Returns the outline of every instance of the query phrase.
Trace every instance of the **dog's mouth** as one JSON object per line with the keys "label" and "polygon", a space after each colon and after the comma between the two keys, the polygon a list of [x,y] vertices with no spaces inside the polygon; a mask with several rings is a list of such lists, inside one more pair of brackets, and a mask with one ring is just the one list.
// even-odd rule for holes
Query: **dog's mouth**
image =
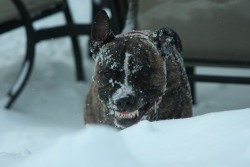
{"label": "dog's mouth", "polygon": [[156,104],[158,105],[161,101],[161,97],[158,97],[156,101],[152,102],[149,102],[144,105],[140,108],[136,110],[131,112],[129,111],[120,112],[116,111],[114,113],[115,121],[115,125],[119,128],[125,128],[137,123],[138,122],[141,120],[148,119],[146,114],[154,110]]}
{"label": "dog's mouth", "polygon": [[125,119],[135,119],[140,117],[144,115],[145,113],[146,112],[151,109],[152,105],[153,107],[153,103],[151,104],[152,103],[147,103],[137,110],[132,112],[127,111],[121,112],[115,111],[114,114],[115,118],[120,119],[118,120]]}

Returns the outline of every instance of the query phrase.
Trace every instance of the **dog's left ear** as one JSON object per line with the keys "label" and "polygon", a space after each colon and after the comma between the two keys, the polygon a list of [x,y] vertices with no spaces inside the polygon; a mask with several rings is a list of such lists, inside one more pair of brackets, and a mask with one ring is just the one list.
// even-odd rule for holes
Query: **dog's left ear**
{"label": "dog's left ear", "polygon": [[114,38],[114,35],[110,27],[110,20],[107,14],[103,9],[102,11],[98,12],[94,19],[92,26],[91,33],[91,49],[92,53],[94,53],[100,49],[101,45],[108,42]]}
{"label": "dog's left ear", "polygon": [[164,27],[154,32],[152,36],[154,41],[156,44],[158,48],[163,56],[167,56],[172,53],[173,53],[175,47],[177,51],[181,53],[182,51],[182,44],[180,38],[177,33],[173,30],[167,27]]}

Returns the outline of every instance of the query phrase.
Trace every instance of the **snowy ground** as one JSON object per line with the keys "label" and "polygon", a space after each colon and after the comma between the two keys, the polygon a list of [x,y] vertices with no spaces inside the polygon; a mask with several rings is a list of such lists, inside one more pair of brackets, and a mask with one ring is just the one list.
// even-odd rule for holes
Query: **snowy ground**
{"label": "snowy ground", "polygon": [[[60,167],[69,166],[193,166],[250,166],[250,109],[240,110],[235,109],[250,108],[250,92],[249,85],[206,84],[206,83],[198,84],[198,105],[194,107],[194,118],[179,120],[164,121],[152,123],[144,122],[120,132],[105,127],[93,127],[83,128],[82,114],[85,95],[87,91],[93,68],[93,61],[87,57],[87,37],[80,37],[81,45],[85,57],[85,72],[88,81],[82,82],[76,82],[70,43],[69,38],[64,38],[42,42],[37,45],[35,66],[29,83],[10,111],[0,109],[0,167],[17,166],[29,167],[34,166],[56,166]],[[15,78],[22,61],[25,47],[25,33],[23,27],[0,35],[0,103]],[[83,5],[81,0],[71,0],[71,4],[74,8],[76,22],[89,22],[90,4],[85,1]],[[217,73],[250,76],[250,70],[221,69],[199,68],[198,72],[203,73],[212,72]],[[60,14],[36,23],[36,27],[63,23],[63,16]],[[225,111],[227,112],[212,113],[218,111]]]}

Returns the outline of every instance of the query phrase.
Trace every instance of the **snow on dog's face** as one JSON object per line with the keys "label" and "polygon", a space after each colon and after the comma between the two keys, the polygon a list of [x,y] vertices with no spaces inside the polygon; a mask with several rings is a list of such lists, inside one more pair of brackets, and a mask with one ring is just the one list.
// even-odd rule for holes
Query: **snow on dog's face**
{"label": "snow on dog's face", "polygon": [[114,37],[109,25],[110,24],[109,19],[105,12],[100,12],[95,19],[92,28],[92,36],[91,51],[96,62],[93,80],[97,91],[99,100],[101,100],[108,110],[108,115],[114,117],[115,125],[123,127],[127,127],[132,125],[143,119],[160,102],[161,98],[165,91],[167,82],[165,58],[161,54],[152,39],[157,34],[153,34],[146,31],[136,31]]}
{"label": "snow on dog's face", "polygon": [[127,127],[139,121],[146,112],[150,110],[163,94],[166,87],[166,79],[164,58],[158,53],[156,49],[143,38],[133,37],[127,37],[118,37],[111,42],[104,45],[97,54],[94,78],[94,82],[97,89],[100,100],[102,100],[109,110],[111,115],[113,114],[118,124]]}

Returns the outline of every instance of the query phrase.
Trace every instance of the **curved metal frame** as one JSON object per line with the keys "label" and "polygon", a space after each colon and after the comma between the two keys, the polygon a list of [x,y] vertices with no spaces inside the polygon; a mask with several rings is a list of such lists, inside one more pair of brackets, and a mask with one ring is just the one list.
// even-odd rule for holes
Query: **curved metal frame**
{"label": "curved metal frame", "polygon": [[73,20],[66,0],[64,0],[65,5],[63,10],[66,20],[67,24],[63,26],[59,26],[50,28],[44,28],[39,30],[35,30],[32,25],[33,21],[24,3],[20,0],[12,0],[12,1],[16,7],[20,14],[22,19],[23,25],[25,28],[27,40],[27,43],[25,57],[21,68],[17,78],[15,82],[9,91],[7,95],[6,101],[4,105],[5,108],[10,108],[13,104],[24,88],[31,74],[34,62],[35,56],[35,45],[39,42],[43,40],[59,37],[66,36],[70,36],[72,44],[74,55],[76,70],[76,76],[77,80],[81,81],[85,79],[82,64],[81,52],[78,39],[77,40],[77,35],[83,34],[88,35],[90,34],[91,25],[87,24],[77,25],[73,23]]}
{"label": "curved metal frame", "polygon": [[16,81],[9,91],[8,94],[9,97],[7,103],[5,107],[8,108],[10,108],[13,103],[19,95],[23,89],[26,83],[30,76],[34,61],[35,45],[36,42],[34,36],[34,28],[33,30],[31,19],[28,12],[23,3],[19,0],[12,0],[15,5],[20,13],[21,16],[23,21],[26,33],[27,39],[26,51],[26,55],[21,68],[20,72]]}

